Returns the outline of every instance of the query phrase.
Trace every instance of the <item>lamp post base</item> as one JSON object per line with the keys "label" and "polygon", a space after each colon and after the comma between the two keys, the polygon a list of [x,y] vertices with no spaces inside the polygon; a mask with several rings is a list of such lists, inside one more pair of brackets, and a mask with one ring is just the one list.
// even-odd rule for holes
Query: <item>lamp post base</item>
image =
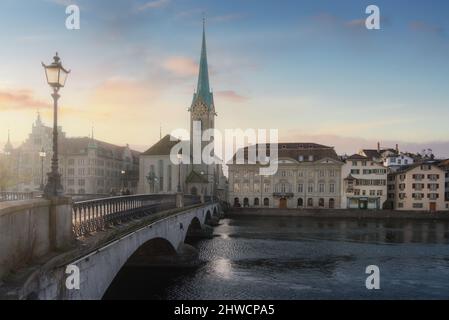
{"label": "lamp post base", "polygon": [[44,189],[44,197],[48,199],[49,198],[59,197],[63,195],[64,191],[61,182],[61,175],[58,173],[49,173],[48,176],[48,181]]}
{"label": "lamp post base", "polygon": [[183,193],[179,192],[176,195],[176,207],[179,208],[183,208],[184,206],[184,200]]}

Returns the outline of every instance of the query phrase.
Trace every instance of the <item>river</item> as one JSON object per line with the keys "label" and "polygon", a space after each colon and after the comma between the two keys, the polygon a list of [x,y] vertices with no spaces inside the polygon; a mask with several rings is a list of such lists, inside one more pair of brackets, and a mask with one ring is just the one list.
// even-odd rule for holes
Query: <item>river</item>
{"label": "river", "polygon": [[[372,220],[284,217],[250,217],[241,216],[222,220],[214,232],[214,238],[195,242],[202,264],[195,269],[161,269],[123,268],[105,295],[106,299],[320,299],[449,299],[449,221],[389,220]],[[365,286],[365,268],[370,265],[377,265],[380,269],[380,290],[367,290]]]}

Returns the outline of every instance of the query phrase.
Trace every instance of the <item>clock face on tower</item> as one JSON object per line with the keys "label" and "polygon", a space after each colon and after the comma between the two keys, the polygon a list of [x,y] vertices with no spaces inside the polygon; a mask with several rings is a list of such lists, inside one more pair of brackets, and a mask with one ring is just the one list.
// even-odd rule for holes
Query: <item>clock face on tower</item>
{"label": "clock face on tower", "polygon": [[200,119],[204,118],[207,114],[208,113],[207,106],[202,103],[199,103],[193,107],[192,114],[193,118],[196,119]]}

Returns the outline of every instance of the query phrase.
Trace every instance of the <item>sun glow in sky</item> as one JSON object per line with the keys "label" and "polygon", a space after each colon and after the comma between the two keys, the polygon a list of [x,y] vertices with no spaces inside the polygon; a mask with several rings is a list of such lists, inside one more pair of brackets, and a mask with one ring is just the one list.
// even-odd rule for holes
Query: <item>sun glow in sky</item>
{"label": "sun glow in sky", "polygon": [[[93,125],[97,139],[122,145],[128,143],[141,151],[158,140],[160,124],[164,135],[177,128],[189,128],[188,109],[195,89],[200,52],[202,13],[207,15],[207,42],[211,84],[215,97],[218,129],[235,128],[279,128],[281,140],[318,142],[336,146],[339,153],[355,152],[361,147],[374,146],[378,140],[387,147],[399,143],[416,151],[423,146],[435,148],[442,155],[449,156],[449,131],[447,127],[449,116],[449,85],[447,79],[449,72],[449,4],[446,0],[414,1],[405,0],[337,1],[326,0],[312,1],[237,0],[217,1],[169,0],[78,0],[2,0],[0,4],[0,52],[2,64],[0,71],[0,142],[5,141],[9,128],[15,147],[26,138],[39,109],[45,122],[50,126],[52,119],[50,90],[46,83],[40,62],[50,63],[57,50],[64,65],[72,71],[66,85],[62,90],[60,123],[68,136],[88,136]],[[369,31],[364,27],[365,9],[372,3],[381,8],[381,30]],[[65,7],[73,3],[81,8],[81,30],[65,29]]]}

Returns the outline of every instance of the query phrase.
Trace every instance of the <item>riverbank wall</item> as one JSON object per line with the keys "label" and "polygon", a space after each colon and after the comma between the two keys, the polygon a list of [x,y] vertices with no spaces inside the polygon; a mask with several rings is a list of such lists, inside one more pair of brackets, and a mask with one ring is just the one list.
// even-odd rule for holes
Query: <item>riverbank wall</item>
{"label": "riverbank wall", "polygon": [[245,216],[296,217],[331,218],[371,219],[411,219],[434,220],[445,220],[449,221],[449,211],[445,212],[432,213],[428,212],[406,211],[380,210],[359,210],[355,209],[351,210],[347,209],[288,209],[266,208],[233,208],[226,213],[226,217]]}

